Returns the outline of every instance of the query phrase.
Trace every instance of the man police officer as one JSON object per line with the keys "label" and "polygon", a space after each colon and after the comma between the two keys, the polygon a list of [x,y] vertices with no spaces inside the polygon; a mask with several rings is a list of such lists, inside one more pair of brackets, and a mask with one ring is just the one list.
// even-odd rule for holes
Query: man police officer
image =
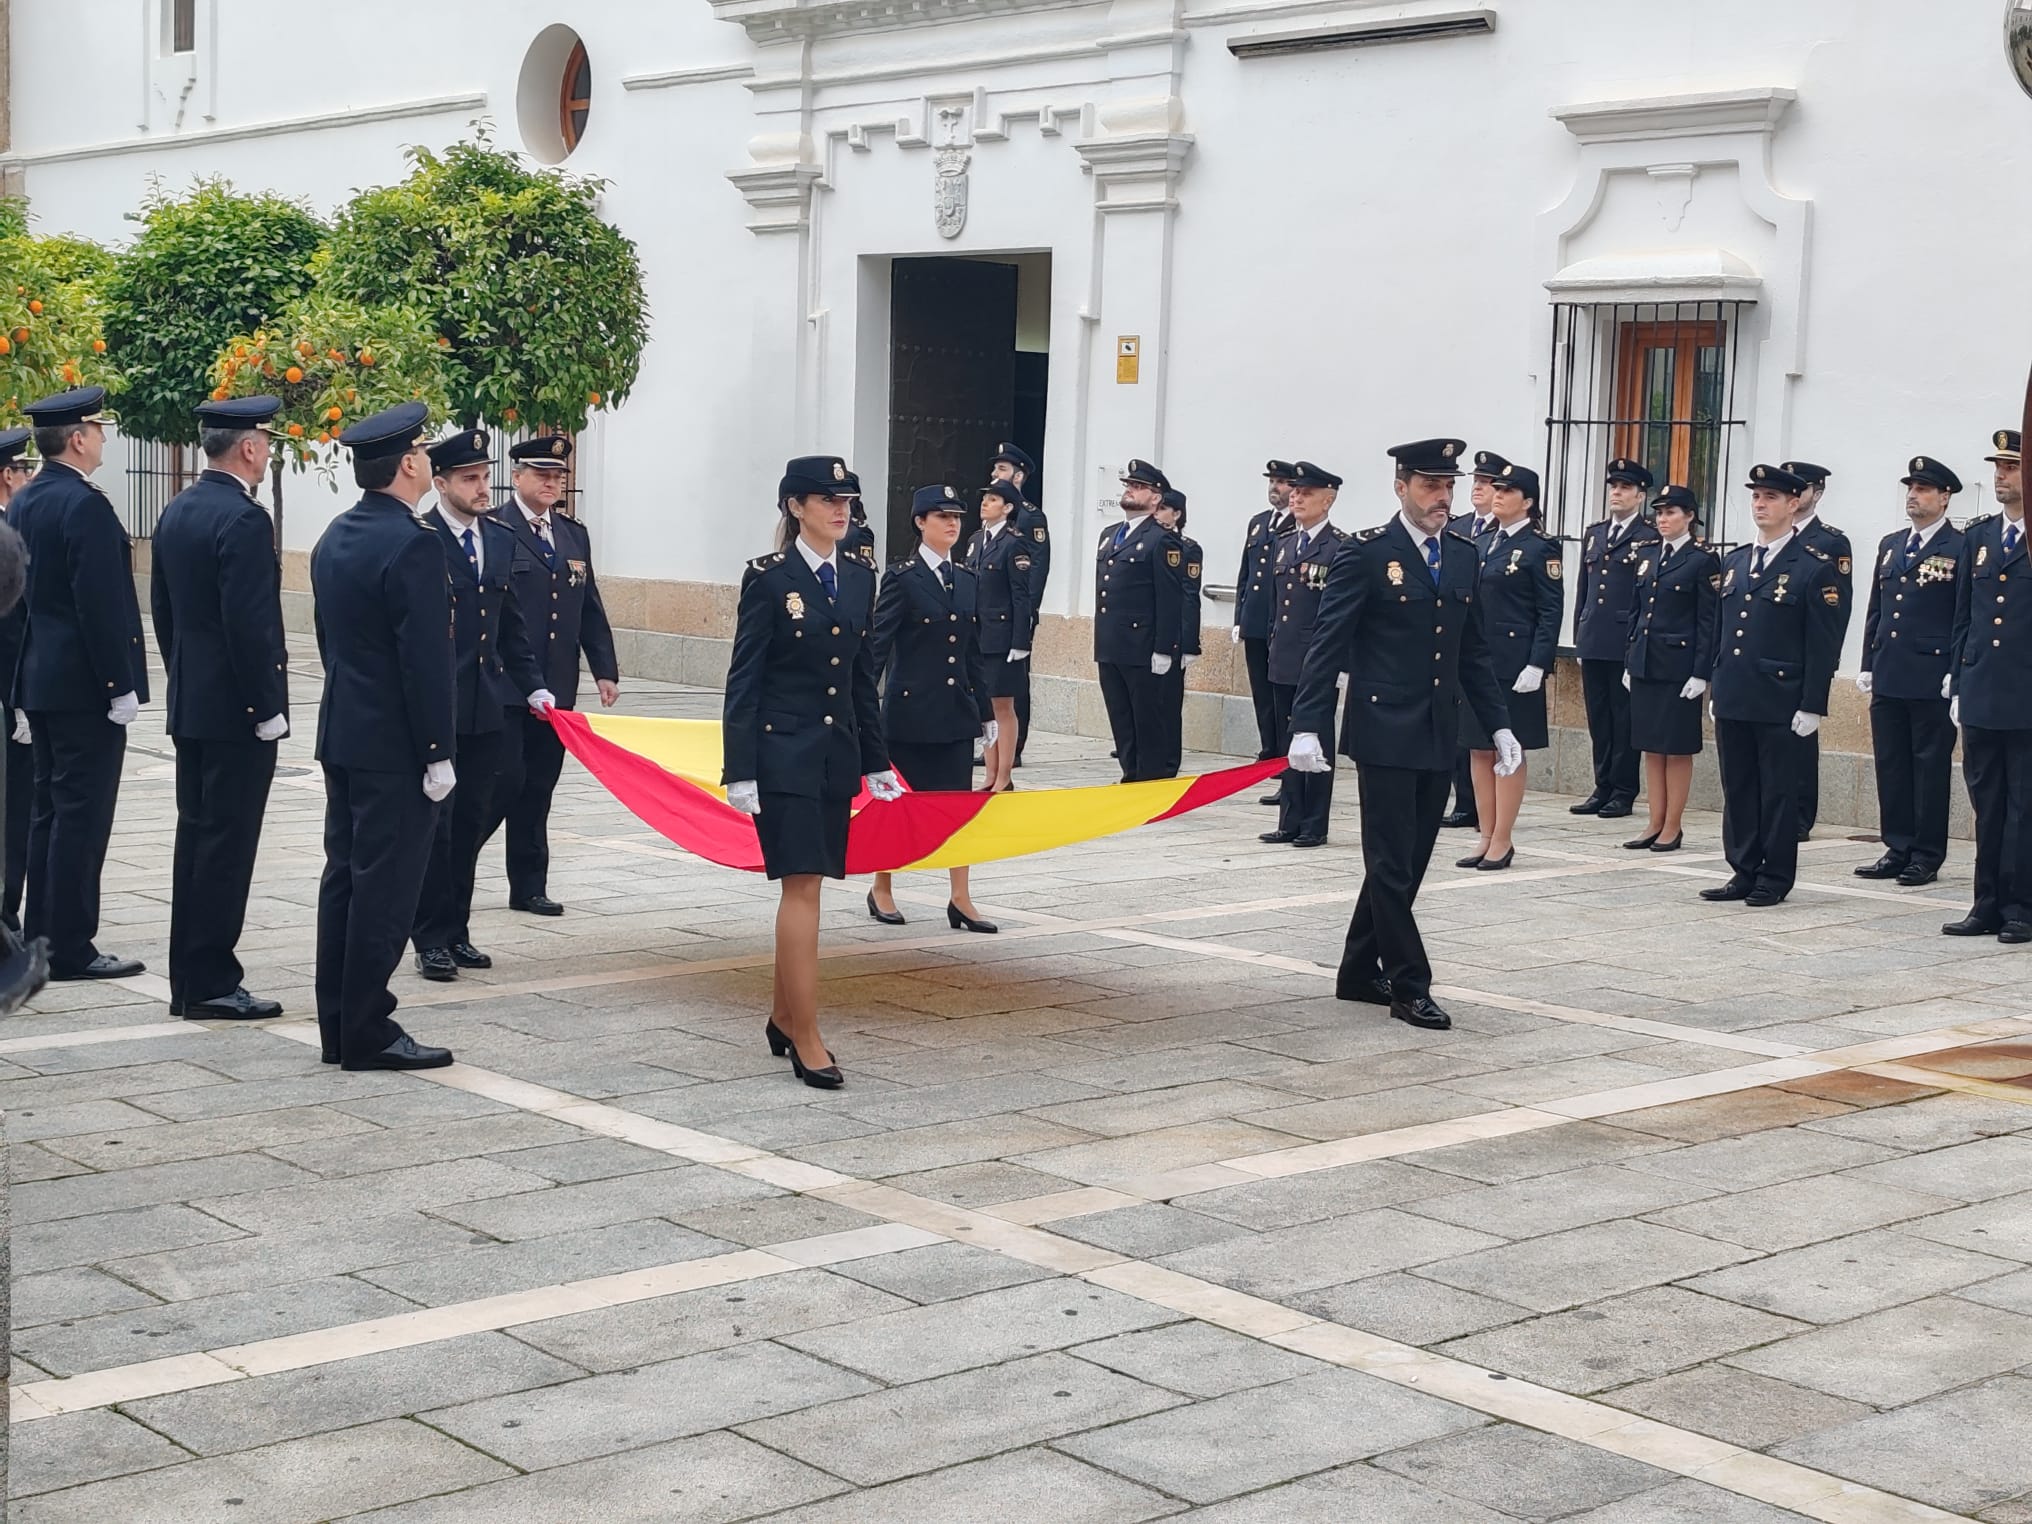
{"label": "man police officer", "polygon": [[1163,712],[1164,686],[1159,680],[1172,670],[1181,653],[1184,552],[1180,540],[1157,523],[1153,513],[1170,484],[1162,471],[1147,462],[1131,459],[1122,478],[1123,523],[1103,533],[1097,545],[1095,647],[1099,679],[1124,783],[1176,776],[1176,762],[1166,770],[1167,726]]}
{"label": "man police officer", "polygon": [[[1794,512],[1793,529],[1806,544],[1824,554],[1833,566],[1842,597],[1838,629],[1844,641],[1853,604],[1853,551],[1847,534],[1819,517],[1819,508],[1831,473],[1828,468],[1806,461],[1786,461],[1780,468],[1798,477],[1806,485]],[[1800,778],[1798,801],[1798,835],[1801,842],[1807,840],[1817,819],[1819,787],[1819,738],[1817,732],[1798,739]]]}
{"label": "man police officer", "polygon": [[[1259,742],[1259,762],[1282,753],[1284,743],[1276,713],[1269,668],[1269,649],[1275,626],[1276,572],[1280,543],[1295,522],[1290,507],[1293,464],[1272,458],[1263,469],[1269,506],[1248,519],[1235,585],[1237,605],[1230,641],[1242,645]],[[1276,796],[1268,796],[1264,802],[1277,802]]]}
{"label": "man police officer", "polygon": [[[1328,520],[1343,479],[1310,462],[1300,461],[1290,468],[1289,491],[1293,528],[1278,542],[1268,671],[1279,738],[1287,750],[1291,739],[1291,719],[1301,675],[1314,634],[1330,570],[1348,536]],[[1289,771],[1281,781],[1278,827],[1258,837],[1264,842],[1310,849],[1325,844],[1328,837],[1333,774]]]}
{"label": "man police officer", "polygon": [[1638,755],[1631,742],[1629,693],[1622,683],[1629,622],[1633,614],[1637,569],[1660,541],[1658,531],[1641,513],[1654,479],[1650,470],[1634,459],[1611,459],[1606,474],[1609,515],[1583,532],[1574,628],[1593,757],[1593,790],[1569,812],[1617,819],[1631,814],[1638,787]]}

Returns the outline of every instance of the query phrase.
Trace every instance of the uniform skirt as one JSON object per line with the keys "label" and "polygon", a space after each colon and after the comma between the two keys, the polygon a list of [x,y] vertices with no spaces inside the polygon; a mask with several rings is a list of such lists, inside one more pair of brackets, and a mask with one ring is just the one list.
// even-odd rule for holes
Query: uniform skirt
{"label": "uniform skirt", "polygon": [[1006,654],[998,655],[989,654],[982,656],[988,694],[992,698],[1018,698],[1027,690],[1030,659],[1012,662]]}
{"label": "uniform skirt", "polygon": [[915,742],[892,741],[889,746],[891,764],[914,791],[964,792],[972,789],[975,740]]}
{"label": "uniform skirt", "polygon": [[824,798],[764,791],[760,795],[761,810],[755,821],[767,878],[774,880],[796,875],[817,874],[837,879],[845,877],[848,829],[853,800]]}
{"label": "uniform skirt", "polygon": [[1684,682],[1631,678],[1631,740],[1635,751],[1672,756],[1693,756],[1703,751],[1702,700],[1679,698]]}
{"label": "uniform skirt", "polygon": [[[1545,686],[1541,685],[1537,692],[1526,695],[1505,690],[1503,696],[1509,719],[1509,726],[1524,751],[1543,749],[1550,744]],[[1459,746],[1465,750],[1495,750],[1493,738],[1484,730],[1469,704],[1462,700],[1460,709]]]}

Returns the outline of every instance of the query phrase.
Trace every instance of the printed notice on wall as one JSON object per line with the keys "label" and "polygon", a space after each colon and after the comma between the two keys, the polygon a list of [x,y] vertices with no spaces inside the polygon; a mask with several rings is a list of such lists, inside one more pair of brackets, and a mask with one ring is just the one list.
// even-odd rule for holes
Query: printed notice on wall
{"label": "printed notice on wall", "polygon": [[1140,377],[1140,336],[1119,336],[1117,342],[1117,384],[1138,384]]}

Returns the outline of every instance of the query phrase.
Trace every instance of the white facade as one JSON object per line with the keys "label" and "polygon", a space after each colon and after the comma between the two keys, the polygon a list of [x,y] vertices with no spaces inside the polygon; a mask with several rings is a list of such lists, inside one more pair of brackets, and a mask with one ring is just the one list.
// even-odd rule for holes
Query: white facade
{"label": "white facade", "polygon": [[[2021,192],[2032,110],[2004,67],[1998,0],[1113,0],[615,0],[567,6],[559,0],[362,0],[338,10],[274,0],[196,0],[194,50],[169,51],[171,0],[12,0],[12,153],[42,226],[117,242],[148,181],[216,173],[332,208],[355,188],[400,177],[404,143],[449,143],[486,115],[503,143],[555,155],[557,72],[574,29],[595,69],[590,119],[568,167],[612,181],[604,208],[643,250],[655,323],[639,390],[587,438],[588,512],[603,573],[680,583],[728,583],[766,542],[781,459],[808,449],[849,454],[877,505],[888,485],[890,264],[895,256],[1050,254],[1049,296],[1025,279],[1024,346],[1050,349],[1045,496],[1061,546],[1050,612],[1076,617],[1092,606],[1087,543],[1111,510],[1114,472],[1132,455],[1157,460],[1190,495],[1212,583],[1228,582],[1264,456],[1309,457],[1349,476],[1337,517],[1350,528],[1385,516],[1389,443],[1448,432],[1542,469],[1560,386],[1552,300],[1738,301],[1728,495],[1751,461],[1809,457],[1835,469],[1827,512],[1864,547],[1900,522],[1905,458],[1935,454],[1971,484],[1960,515],[1987,502],[1989,431],[2016,423],[2032,341],[2014,272],[2032,223]],[[333,508],[308,482],[290,497],[290,544],[307,549]],[[1375,46],[1361,29],[1438,22],[1487,28]],[[964,165],[965,226],[946,237],[938,195]],[[1121,338],[1139,341],[1139,379],[1117,381]],[[1610,353],[1589,417],[1613,417]]]}

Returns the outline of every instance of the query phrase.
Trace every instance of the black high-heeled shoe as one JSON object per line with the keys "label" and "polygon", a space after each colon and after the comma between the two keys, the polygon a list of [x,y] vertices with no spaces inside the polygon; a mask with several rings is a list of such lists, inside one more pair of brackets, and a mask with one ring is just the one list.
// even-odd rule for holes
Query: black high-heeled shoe
{"label": "black high-heeled shoe", "polygon": [[844,1085],[843,1075],[836,1063],[823,1068],[809,1068],[802,1062],[793,1045],[789,1054],[795,1077],[813,1088],[836,1089]]}
{"label": "black high-heeled shoe", "polygon": [[1456,860],[1455,867],[1465,869],[1479,869],[1485,860],[1485,854],[1478,853]]}
{"label": "black high-heeled shoe", "polygon": [[886,925],[901,925],[906,924],[905,918],[900,911],[883,911],[876,905],[872,890],[867,895],[866,905],[871,917],[879,923]]}
{"label": "black high-heeled shoe", "polygon": [[995,923],[974,919],[958,909],[957,905],[949,902],[947,909],[947,918],[951,929],[987,934],[996,934],[999,929]]}
{"label": "black high-heeled shoe", "polygon": [[1514,859],[1515,851],[1514,846],[1499,859],[1486,857],[1477,865],[1477,871],[1500,871],[1510,868]]}
{"label": "black high-heeled shoe", "polygon": [[1654,831],[1641,837],[1624,842],[1622,845],[1625,850],[1641,851],[1651,849],[1657,841],[1660,833]]}
{"label": "black high-heeled shoe", "polygon": [[[795,1050],[792,1041],[774,1023],[772,1018],[765,1024],[765,1034],[773,1057],[794,1056]],[[829,1050],[827,1056],[830,1061],[836,1061]]]}
{"label": "black high-heeled shoe", "polygon": [[1648,850],[1659,853],[1676,851],[1681,848],[1683,840],[1683,832],[1669,842],[1654,842]]}

